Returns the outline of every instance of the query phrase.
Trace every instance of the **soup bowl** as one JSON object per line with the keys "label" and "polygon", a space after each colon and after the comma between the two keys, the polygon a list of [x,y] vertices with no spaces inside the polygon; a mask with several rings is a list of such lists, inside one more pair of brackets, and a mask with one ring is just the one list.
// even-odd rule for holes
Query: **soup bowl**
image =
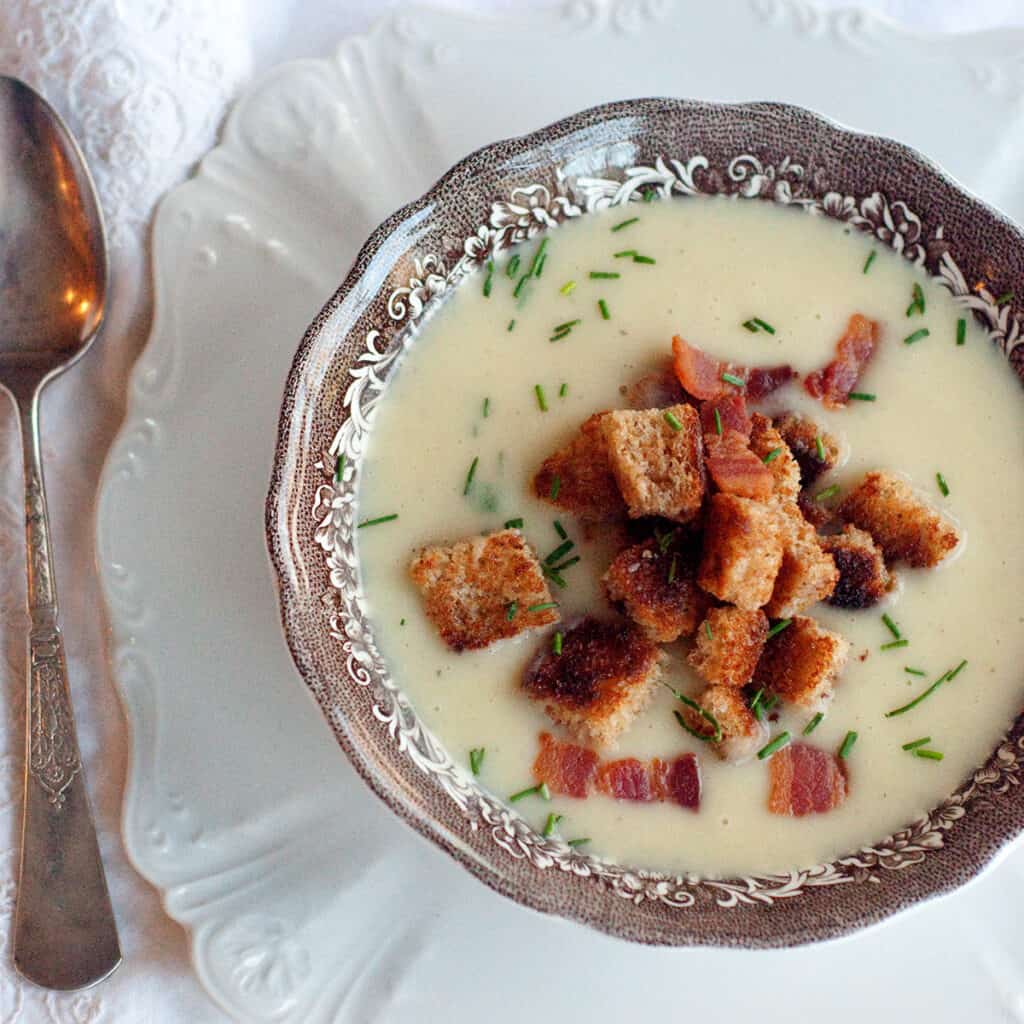
{"label": "soup bowl", "polygon": [[604,860],[537,832],[514,810],[477,785],[421,721],[381,653],[362,593],[358,542],[360,468],[378,401],[425,318],[495,253],[593,211],[636,201],[647,191],[686,202],[699,195],[726,195],[740,201],[770,202],[839,221],[911,261],[942,284],[982,326],[1007,359],[1007,370],[1024,379],[1019,310],[1010,295],[1024,296],[1024,236],[1008,219],[972,196],[923,156],[895,141],[849,131],[806,110],[776,103],[721,105],[668,98],[612,103],[574,115],[529,135],[488,145],[456,165],[421,198],[396,212],[371,235],[345,279],[303,337],[286,384],[266,514],[266,533],[279,591],[284,632],[295,663],[344,751],[369,786],[393,811],[490,887],[531,908],[579,921],[625,939],[657,944],[777,947],[836,937],[959,886],[983,870],[1024,826],[1024,715],[980,767],[932,811],[895,832],[833,861],[786,873],[715,879],[642,870]]}

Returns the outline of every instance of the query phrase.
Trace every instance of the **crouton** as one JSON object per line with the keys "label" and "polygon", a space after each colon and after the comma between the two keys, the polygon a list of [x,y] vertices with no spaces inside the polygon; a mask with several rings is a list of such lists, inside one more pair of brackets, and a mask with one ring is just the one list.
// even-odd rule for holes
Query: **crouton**
{"label": "crouton", "polygon": [[625,514],[625,504],[610,466],[602,425],[609,413],[596,413],[583,423],[577,436],[567,445],[546,458],[534,478],[534,492],[540,498],[584,519],[598,520]]}
{"label": "crouton", "polygon": [[645,375],[621,389],[630,407],[637,410],[652,409],[662,409],[686,402],[688,398],[676,376],[670,362],[666,362],[663,368]]}
{"label": "crouton", "polygon": [[710,500],[697,579],[700,586],[715,597],[749,611],[759,608],[770,600],[782,559],[783,543],[777,509],[773,505],[718,492]]}
{"label": "crouton", "polygon": [[959,536],[955,527],[916,495],[908,483],[900,477],[886,471],[872,471],[863,480],[841,503],[838,512],[843,520],[867,531],[882,549],[888,561],[904,561],[916,568],[933,567],[943,560],[959,543]]}
{"label": "crouton", "polygon": [[637,624],[650,639],[659,642],[669,642],[694,633],[709,603],[708,598],[696,584],[696,565],[698,550],[693,542],[665,535],[663,543],[653,539],[624,549],[613,561],[603,579],[609,600],[622,606],[624,613]]}
{"label": "crouton", "polygon": [[601,422],[611,468],[631,517],[658,515],[679,522],[688,522],[700,512],[704,491],[701,430],[697,411],[691,405],[679,404],[665,410],[621,410],[607,413]]}
{"label": "crouton", "polygon": [[870,607],[878,603],[892,587],[894,581],[886,566],[882,551],[875,543],[870,534],[848,523],[841,534],[824,537],[821,541],[823,548],[831,554],[839,573],[839,579],[832,594],[828,598],[829,603],[842,608],[858,609]]}
{"label": "crouton", "polygon": [[795,504],[788,504],[779,509],[783,539],[783,557],[770,600],[765,607],[766,614],[773,618],[786,618],[798,614],[832,594],[839,579],[839,572],[831,555],[824,550],[814,529],[805,519]]}
{"label": "crouton", "polygon": [[834,510],[824,501],[816,501],[815,490],[803,489],[798,496],[797,505],[801,513],[808,522],[817,529],[819,529],[832,522],[835,516]]}
{"label": "crouton", "polygon": [[450,547],[427,547],[417,553],[410,566],[411,577],[423,594],[426,612],[447,645],[455,651],[484,648],[496,641],[557,622],[560,616],[556,607],[550,607],[551,596],[538,559],[518,530],[505,530],[488,536],[480,536],[461,541]]}
{"label": "crouton", "polygon": [[[707,743],[721,759],[731,762],[741,762],[754,755],[768,741],[768,729],[766,724],[758,720],[751,710],[742,690],[727,686],[712,685],[706,688],[698,699],[698,703],[716,720],[721,731],[721,739],[717,742],[711,741]],[[708,720],[690,708],[686,708],[683,714],[688,724],[701,735],[714,736],[714,728]]]}
{"label": "crouton", "polygon": [[819,477],[836,466],[839,460],[840,450],[839,444],[833,436],[821,430],[815,422],[809,418],[792,412],[787,412],[774,418],[774,424],[799,466],[801,486],[807,487],[813,484]]}
{"label": "crouton", "polygon": [[831,695],[832,689],[848,658],[850,644],[846,639],[821,627],[811,618],[797,615],[790,624],[768,640],[756,671],[756,679],[771,692],[788,701],[813,711],[821,710]]}
{"label": "crouton", "polygon": [[711,608],[696,635],[696,643],[688,656],[689,663],[704,680],[712,685],[741,688],[751,680],[764,646],[768,630],[768,619],[761,610],[747,611],[733,607]]}
{"label": "crouton", "polygon": [[602,621],[588,616],[577,621],[566,630],[561,642],[560,654],[552,643],[546,642],[524,672],[523,687],[528,696],[540,703],[552,720],[566,727],[581,740],[591,740],[602,746],[611,746],[651,699],[661,675],[663,654],[635,625]]}
{"label": "crouton", "polygon": [[752,426],[750,438],[750,449],[770,471],[773,479],[773,494],[781,500],[795,502],[800,491],[801,481],[801,471],[798,463],[781,434],[767,417],[754,413],[752,417]]}

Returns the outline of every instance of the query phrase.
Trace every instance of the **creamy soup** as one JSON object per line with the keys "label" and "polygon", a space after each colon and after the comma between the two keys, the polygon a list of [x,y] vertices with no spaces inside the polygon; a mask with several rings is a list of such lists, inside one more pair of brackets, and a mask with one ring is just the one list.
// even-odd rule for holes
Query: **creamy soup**
{"label": "creamy soup", "polygon": [[[612,232],[627,215],[620,209],[573,220],[549,235],[543,272],[518,299],[502,262],[485,297],[480,275],[468,280],[423,327],[380,402],[362,474],[359,509],[364,520],[396,513],[399,518],[359,531],[359,547],[368,606],[383,653],[422,718],[468,772],[470,749],[485,748],[478,781],[501,799],[535,783],[531,771],[542,730],[565,736],[521,690],[522,669],[551,631],[530,634],[456,655],[442,643],[407,572],[414,550],[500,529],[506,520],[522,516],[525,536],[541,558],[560,542],[552,521],[561,519],[583,560],[565,572],[567,588],[553,593],[564,615],[608,611],[600,580],[616,550],[531,492],[531,478],[545,457],[570,439],[587,415],[626,405],[620,388],[666,361],[674,333],[720,358],[750,365],[790,364],[802,375],[828,362],[853,311],[881,322],[882,343],[856,388],[877,397],[830,412],[793,382],[757,407],[768,412],[803,411],[842,442],[843,460],[822,484],[850,488],[870,469],[898,470],[958,526],[966,542],[935,570],[896,569],[899,585],[880,606],[853,612],[818,603],[806,613],[852,642],[851,654],[813,744],[835,752],[851,729],[859,735],[846,760],[850,795],[838,810],[793,819],[768,813],[768,761],[727,764],[681,729],[672,713],[679,705],[664,686],[619,741],[612,756],[669,757],[693,750],[700,760],[704,788],[698,813],[669,803],[640,804],[594,795],[584,799],[527,797],[513,806],[539,830],[552,812],[562,815],[557,835],[590,840],[585,851],[641,867],[716,876],[805,868],[879,840],[934,807],[988,756],[1022,705],[1024,650],[1019,582],[1024,576],[1024,547],[1015,540],[1024,499],[1024,403],[1017,380],[980,328],[968,319],[964,345],[955,344],[961,310],[947,292],[892,252],[828,219],[754,202],[688,199],[628,207],[636,222]],[[689,640],[668,646],[665,680],[694,695],[703,685],[683,659]],[[965,658],[966,668],[907,714],[884,718]],[[799,734],[809,716],[781,706],[771,731]],[[925,736],[943,760],[918,758],[901,745]],[[886,612],[910,644],[882,651],[892,635],[880,616]],[[915,282],[924,290],[925,314],[905,315]],[[567,337],[551,342],[554,326],[579,318]],[[741,326],[754,316],[775,327],[774,334]],[[656,261],[639,263],[612,254],[632,249]],[[923,326],[931,333],[912,345],[902,340]],[[524,268],[537,248],[535,240],[520,249]],[[591,279],[590,271],[618,272],[617,279]],[[475,458],[474,484],[464,496],[467,473]]]}

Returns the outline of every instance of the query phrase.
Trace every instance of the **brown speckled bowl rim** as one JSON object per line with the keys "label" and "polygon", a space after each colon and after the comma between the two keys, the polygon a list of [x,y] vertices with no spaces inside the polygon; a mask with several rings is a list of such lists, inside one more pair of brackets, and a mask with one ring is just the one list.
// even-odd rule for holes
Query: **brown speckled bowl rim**
{"label": "brown speckled bowl rim", "polygon": [[[574,176],[563,171],[600,152],[610,172],[678,156],[684,192],[688,155],[711,155],[701,190],[796,204],[881,195],[883,204],[829,211],[909,257],[915,252],[926,271],[951,277],[949,252],[964,282],[985,282],[986,288],[950,286],[1003,349],[1018,376],[1024,378],[1024,346],[1016,344],[1020,328],[1015,301],[1000,307],[994,297],[1010,291],[1024,297],[1024,237],[1010,220],[963,189],[929,159],[892,140],[848,130],[802,108],[779,103],[717,104],[675,99],[642,99],[600,105],[524,136],[485,146],[455,165],[425,195],[395,212],[371,234],[344,281],[306,332],[286,384],[266,514],[267,541],[279,592],[284,633],[297,668],[320,705],[340,745],[365,782],[392,810],[491,888],[533,909],[573,919],[618,937],[651,944],[775,948],[839,937],[960,886],[983,871],[1024,829],[1024,788],[1018,783],[1024,755],[1024,714],[986,764],[932,814],[922,832],[916,822],[886,841],[836,861],[763,886],[741,878],[718,883],[635,871],[610,883],[600,875],[604,862],[577,852],[551,854],[513,811],[483,813],[475,803],[462,807],[451,796],[476,789],[449,766],[419,768],[394,739],[410,722],[411,708],[384,691],[372,630],[353,604],[332,617],[325,554],[313,539],[312,501],[330,475],[322,442],[336,435],[347,417],[340,400],[369,330],[380,329],[391,353],[415,338],[415,324],[393,324],[381,313],[390,296],[423,270],[415,258],[440,253],[442,264],[484,261],[488,250],[470,252],[471,227],[486,222],[489,205],[515,187],[545,181],[552,197]],[[349,481],[337,488],[339,531],[352,530],[357,493]],[[755,161],[723,175],[715,151]],[[358,584],[358,561],[336,562],[332,571]],[[391,701],[392,718],[373,713],[380,700]],[[841,884],[815,873],[842,868]],[[617,160],[624,147],[635,154],[629,161]]]}

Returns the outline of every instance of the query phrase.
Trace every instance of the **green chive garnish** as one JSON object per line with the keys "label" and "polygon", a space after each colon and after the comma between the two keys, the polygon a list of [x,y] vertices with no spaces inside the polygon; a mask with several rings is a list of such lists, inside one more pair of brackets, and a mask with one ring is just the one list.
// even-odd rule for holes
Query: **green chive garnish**
{"label": "green chive garnish", "polygon": [[827,458],[827,455],[822,438],[819,434],[815,439],[816,452],[819,461],[825,462]]}
{"label": "green chive garnish", "polygon": [[943,760],[943,753],[932,749],[918,748],[913,751],[914,756],[937,761]]}
{"label": "green chive garnish", "polygon": [[556,584],[560,589],[566,589],[568,585],[564,578],[561,576],[556,567],[548,567],[544,566],[542,570],[545,577]]}
{"label": "green chive garnish", "polygon": [[553,813],[549,813],[541,834],[545,837],[548,837],[552,835],[558,822],[562,820],[562,815]]}
{"label": "green chive garnish", "polygon": [[512,621],[515,617],[518,611],[518,601],[513,601],[507,606],[506,615],[507,621]]}
{"label": "green chive garnish", "polygon": [[876,257],[876,251],[872,250],[866,259],[863,268],[863,273],[867,274],[871,265]]}
{"label": "green chive garnish", "polygon": [[762,697],[764,693],[764,687],[760,687],[755,693],[750,702],[750,710],[758,721],[763,721],[763,714],[761,704]]}
{"label": "green chive garnish", "polygon": [[523,289],[532,275],[528,272],[522,275],[516,285],[513,291],[513,297],[518,298]]}
{"label": "green chive garnish", "polygon": [[838,484],[834,484],[829,487],[822,490],[815,496],[815,500],[820,502],[828,500],[840,492],[840,487]]}
{"label": "green chive garnish", "polygon": [[591,271],[588,278],[596,280],[615,279],[619,279],[621,275],[617,272]]}
{"label": "green chive garnish", "polygon": [[568,382],[563,382],[559,389],[559,397],[565,398],[568,392]]}
{"label": "green chive garnish", "polygon": [[485,419],[489,416],[490,401],[490,397],[486,397],[483,401],[482,410],[482,414]]}
{"label": "green chive garnish", "polygon": [[576,283],[573,279],[565,283],[559,290],[561,295],[568,296],[575,289]]}
{"label": "green chive garnish", "polygon": [[547,255],[546,253],[541,256],[535,272],[535,277],[539,279],[541,276],[546,263]]}
{"label": "green chive garnish", "polygon": [[343,454],[339,454],[336,459],[335,474],[335,481],[341,483],[346,463],[346,456]]}
{"label": "green chive garnish", "polygon": [[897,625],[891,617],[887,613],[883,613],[881,619],[894,638],[900,639],[902,635]]}
{"label": "green chive garnish", "polygon": [[611,232],[617,232],[629,226],[634,223],[638,222],[639,217],[633,217],[618,223],[611,228]]}
{"label": "green chive garnish", "polygon": [[553,330],[557,333],[570,330],[583,321],[579,318],[574,319],[555,326]]}
{"label": "green chive garnish", "polygon": [[927,673],[923,670],[917,668],[904,666],[904,671],[911,675],[920,676],[925,676]]}
{"label": "green chive garnish", "polygon": [[521,529],[524,524],[524,518],[518,517],[505,521],[504,526],[507,529]]}
{"label": "green chive garnish", "polygon": [[577,838],[567,841],[567,845],[574,848],[592,842],[588,836],[583,838]]}
{"label": "green chive garnish", "polygon": [[692,728],[679,711],[675,711],[674,714],[679,724],[689,733],[704,742],[720,742],[722,738],[722,728],[715,716],[704,708],[696,701],[679,692],[667,684],[663,683],[674,695],[679,701],[692,710],[696,712],[713,727],[714,731],[713,735],[705,735]]}
{"label": "green chive garnish", "polygon": [[768,464],[775,460],[783,451],[782,447],[777,447],[766,454],[762,460],[764,464]]}
{"label": "green chive garnish", "polygon": [[947,483],[942,473],[937,471],[936,476],[936,481],[941,494],[945,497],[949,495],[950,491]]}
{"label": "green chive garnish", "polygon": [[752,320],[753,324],[770,334],[774,335],[776,332],[775,328],[760,318],[754,317]]}
{"label": "green chive garnish", "polygon": [[602,319],[606,320],[610,320],[610,313],[606,302],[603,298],[598,300],[598,306]]}
{"label": "green chive garnish", "polygon": [[557,608],[558,606],[556,602],[544,602],[527,607],[527,613],[536,613]]}
{"label": "green chive garnish", "polygon": [[561,655],[563,644],[563,634],[559,631],[554,634],[552,641],[552,650],[555,655]]}
{"label": "green chive garnish", "polygon": [[489,297],[491,292],[494,270],[494,265],[493,260],[488,260],[486,265],[487,269],[487,273],[483,285],[483,293],[484,297]]}
{"label": "green chive garnish", "polygon": [[670,585],[675,581],[677,571],[678,553],[674,552],[671,560],[667,580]]}
{"label": "green chive garnish", "polygon": [[743,327],[752,333],[757,333],[758,329],[756,325],[753,320],[748,320],[743,322],[741,326]]}
{"label": "green chive garnish", "polygon": [[788,745],[791,737],[788,731],[784,731],[777,736],[757,752],[758,759],[764,760],[782,748]]}
{"label": "green chive garnish", "polygon": [[824,716],[822,712],[817,712],[809,721],[805,726],[801,733],[804,735],[809,735],[816,729],[823,719]]}
{"label": "green chive garnish", "polygon": [[1014,292],[1011,290],[1000,296],[996,301],[996,306],[1002,306],[1013,300],[1014,296]]}
{"label": "green chive garnish", "polygon": [[872,393],[850,392],[847,397],[851,400],[871,402],[876,401],[876,395]]}
{"label": "green chive garnish", "polygon": [[480,771],[485,755],[485,748],[472,748],[469,753],[469,758],[471,770],[474,776],[479,775]]}
{"label": "green chive garnish", "polygon": [[544,236],[541,240],[532,260],[530,268],[527,273],[527,277],[540,276],[540,270],[542,266],[545,253],[549,240],[548,236]]}
{"label": "green chive garnish", "polygon": [[707,635],[708,640],[713,640],[713,633],[712,628],[709,621],[705,620],[704,626],[706,637]]}
{"label": "green chive garnish", "polygon": [[633,256],[633,263],[652,265],[656,264],[656,259],[645,255],[638,254]]}
{"label": "green chive garnish", "polygon": [[916,311],[920,312],[923,316],[925,312],[925,301],[923,292],[919,284],[914,282],[912,292],[913,296],[911,304],[907,308],[905,314],[908,318]]}
{"label": "green chive garnish", "polygon": [[543,387],[543,386],[537,383],[534,388],[537,403],[540,410],[545,412],[548,411],[548,407]]}
{"label": "green chive garnish", "polygon": [[571,551],[575,544],[571,539],[567,539],[546,556],[544,560],[546,565],[552,565]]}
{"label": "green chive garnish", "polygon": [[549,495],[552,501],[556,500],[560,492],[561,480],[559,475],[555,474],[552,478],[550,486]]}
{"label": "green chive garnish", "polygon": [[551,572],[559,572],[574,565],[580,561],[582,556],[576,555],[557,565],[552,567]]}
{"label": "green chive garnish", "polygon": [[714,415],[715,428],[717,436],[722,436],[723,432],[723,427],[720,413],[717,407],[713,409]]}
{"label": "green chive garnish", "polygon": [[669,425],[673,431],[677,432],[682,430],[682,424],[676,415],[668,409],[663,415],[665,420]]}
{"label": "green chive garnish", "polygon": [[655,201],[657,197],[657,189],[652,189],[647,191],[643,195],[643,202],[647,203]]}
{"label": "green chive garnish", "polygon": [[766,711],[771,710],[779,701],[779,697],[773,693],[762,699],[762,705]]}
{"label": "green chive garnish", "polygon": [[858,732],[851,730],[848,731],[838,752],[838,757],[844,760],[847,758],[855,743],[858,737]]}
{"label": "green chive garnish", "polygon": [[464,497],[470,493],[479,461],[479,457],[478,456],[473,459],[467,474],[464,487],[463,493]]}
{"label": "green chive garnish", "polygon": [[931,741],[931,736],[926,736],[903,744],[901,749],[905,751],[910,751],[923,746]]}
{"label": "green chive garnish", "polygon": [[568,533],[562,525],[559,520],[555,519],[553,523],[554,528],[560,539],[564,540],[568,538]]}
{"label": "green chive garnish", "polygon": [[555,342],[563,340],[571,334],[571,329],[565,329],[558,332],[549,337],[549,342]]}
{"label": "green chive garnish", "polygon": [[395,520],[399,517],[397,513],[383,516],[368,520],[364,520],[358,524],[357,529],[360,529]]}
{"label": "green chive garnish", "polygon": [[542,783],[519,791],[511,795],[508,799],[508,803],[513,803],[530,796],[537,795],[542,795]]}
{"label": "green chive garnish", "polygon": [[950,672],[948,679],[951,681],[965,668],[968,663],[966,659],[963,659],[955,669]]}
{"label": "green chive garnish", "polygon": [[894,717],[902,714],[914,708],[934,692],[939,686],[950,678],[951,672],[948,670],[918,696],[908,703],[896,709],[885,713],[886,718]]}
{"label": "green chive garnish", "polygon": [[959,346],[965,344],[967,321],[963,317],[957,321],[956,344]]}
{"label": "green chive garnish", "polygon": [[404,626],[406,624],[406,620],[404,617],[400,619],[400,626]]}
{"label": "green chive garnish", "polygon": [[727,372],[722,372],[721,377],[722,381],[733,385],[742,388],[745,386],[745,381],[737,376]]}
{"label": "green chive garnish", "polygon": [[513,330],[516,322],[515,319],[511,319],[508,324],[507,331],[510,332]]}
{"label": "green chive garnish", "polygon": [[619,251],[613,254],[613,258],[635,258],[638,254],[637,250],[633,249]]}
{"label": "green chive garnish", "polygon": [[520,263],[520,255],[516,252],[510,259],[506,267],[506,275],[510,278],[514,278],[518,270]]}
{"label": "green chive garnish", "polygon": [[910,641],[905,638],[900,638],[881,645],[879,650],[884,651],[901,648],[908,646]]}
{"label": "green chive garnish", "polygon": [[773,624],[767,633],[766,638],[769,639],[777,635],[790,626],[792,622],[792,618],[784,618]]}
{"label": "green chive garnish", "polygon": [[931,332],[926,328],[921,328],[911,334],[904,339],[904,344],[910,345],[929,336]]}

